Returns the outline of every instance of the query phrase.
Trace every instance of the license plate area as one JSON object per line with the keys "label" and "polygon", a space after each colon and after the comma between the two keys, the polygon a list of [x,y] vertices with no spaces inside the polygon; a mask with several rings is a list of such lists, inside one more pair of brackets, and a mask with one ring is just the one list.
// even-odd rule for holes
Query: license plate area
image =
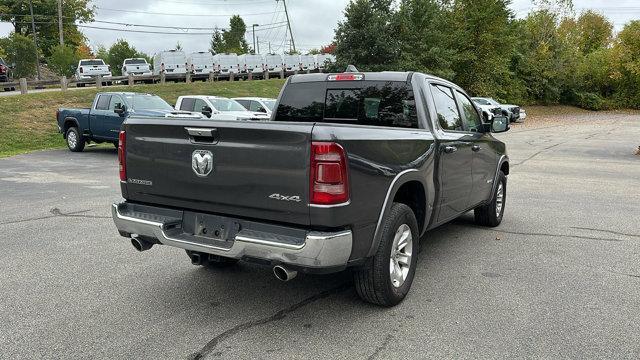
{"label": "license plate area", "polygon": [[190,212],[184,212],[182,227],[182,231],[197,238],[203,243],[219,245],[222,242],[228,244],[232,244],[235,239],[236,234],[241,230],[241,224],[236,220],[224,217],[213,215]]}

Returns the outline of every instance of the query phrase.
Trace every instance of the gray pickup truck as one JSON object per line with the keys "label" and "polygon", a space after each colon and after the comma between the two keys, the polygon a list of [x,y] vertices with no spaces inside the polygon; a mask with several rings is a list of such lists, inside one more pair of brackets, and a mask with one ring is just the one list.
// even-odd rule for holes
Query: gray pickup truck
{"label": "gray pickup truck", "polygon": [[282,90],[270,122],[198,121],[129,117],[120,133],[119,153],[121,190],[126,201],[112,206],[112,215],[121,236],[128,238],[139,252],[161,244],[185,249],[193,264],[215,266],[233,264],[239,260],[252,261],[271,266],[276,277],[286,282],[299,272],[330,273],[352,268],[357,292],[366,301],[385,306],[392,306],[402,301],[410,289],[415,272],[420,237],[427,231],[474,209],[476,223],[486,226],[499,226],[504,213],[509,165],[504,143],[495,139],[491,133],[508,131],[506,117],[496,117],[486,123],[469,97],[461,88],[445,80],[419,73],[382,72],[374,73],[312,74],[291,76]]}

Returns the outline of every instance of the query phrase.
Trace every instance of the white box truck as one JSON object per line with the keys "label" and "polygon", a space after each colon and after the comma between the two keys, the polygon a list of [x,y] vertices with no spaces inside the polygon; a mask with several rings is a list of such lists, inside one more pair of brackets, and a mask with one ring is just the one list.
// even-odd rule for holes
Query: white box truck
{"label": "white box truck", "polygon": [[239,59],[236,53],[223,53],[221,54],[216,54],[214,57],[214,63],[216,72],[222,74],[228,74],[232,73],[237,74],[240,72],[239,65]]}
{"label": "white box truck", "polygon": [[278,73],[283,70],[282,69],[283,65],[283,60],[281,55],[275,54],[269,54],[265,55],[265,67],[266,67],[265,71],[269,71],[271,73]]}
{"label": "white box truck", "polygon": [[162,51],[154,55],[153,62],[153,74],[158,75],[163,72],[166,74],[186,74],[187,60],[184,51],[172,50]]}
{"label": "white box truck", "polygon": [[239,62],[241,67],[241,71],[244,73],[262,74],[264,71],[264,59],[262,55],[258,54],[245,54],[239,56]]}
{"label": "white box truck", "polygon": [[300,55],[284,55],[283,62],[283,66],[285,70],[285,71],[290,72],[298,70],[300,70],[301,66],[300,59]]}
{"label": "white box truck", "polygon": [[208,75],[214,71],[214,56],[210,52],[206,51],[192,52],[187,58],[188,70],[194,75]]}

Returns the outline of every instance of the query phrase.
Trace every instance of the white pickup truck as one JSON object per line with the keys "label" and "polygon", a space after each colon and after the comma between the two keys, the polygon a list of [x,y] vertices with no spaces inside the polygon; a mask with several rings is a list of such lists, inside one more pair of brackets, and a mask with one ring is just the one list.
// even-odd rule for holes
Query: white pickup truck
{"label": "white pickup truck", "polygon": [[190,95],[188,96],[180,96],[177,101],[175,108],[176,110],[200,113],[212,120],[224,120],[265,121],[270,119],[270,116],[265,113],[249,111],[236,101],[228,98],[214,96],[198,95]]}
{"label": "white pickup truck", "polygon": [[[102,59],[83,59],[79,61],[76,71],[75,75],[76,81],[88,80],[96,78],[100,76],[104,78],[108,78],[112,76],[110,66],[105,63]],[[85,84],[78,84],[79,86],[83,86]]]}
{"label": "white pickup truck", "polygon": [[143,58],[128,58],[123,61],[121,71],[123,76],[129,76],[130,74],[134,76],[148,76],[152,75],[151,67],[149,63]]}

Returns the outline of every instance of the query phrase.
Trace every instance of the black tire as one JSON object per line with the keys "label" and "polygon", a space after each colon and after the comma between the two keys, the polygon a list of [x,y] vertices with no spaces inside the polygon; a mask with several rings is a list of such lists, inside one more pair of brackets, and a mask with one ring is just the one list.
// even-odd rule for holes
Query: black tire
{"label": "black tire", "polygon": [[[390,307],[398,304],[405,298],[409,291],[415,274],[419,244],[419,235],[417,223],[414,213],[407,205],[393,202],[389,215],[383,220],[381,241],[376,252],[367,267],[354,271],[354,280],[357,293],[364,301],[383,306]],[[407,224],[411,234],[411,253],[406,279],[398,286],[394,285],[391,278],[390,262],[393,261],[392,252],[396,232],[400,231],[402,226]],[[410,245],[405,245],[405,251]]]}
{"label": "black tire", "polygon": [[[496,186],[490,202],[488,204],[480,206],[474,209],[474,217],[477,224],[482,226],[493,227],[500,225],[504,214],[507,196],[506,197],[507,185],[507,178],[501,170],[498,175]],[[498,211],[498,206],[501,201],[500,211]],[[502,196],[500,199],[499,192],[502,191]]]}
{"label": "black tire", "polygon": [[[239,260],[210,254],[197,252],[188,250],[185,250],[194,265],[209,267],[214,267],[218,268],[227,267],[233,266],[239,262]],[[194,262],[194,255],[199,256],[199,263]]]}
{"label": "black tire", "polygon": [[85,145],[85,140],[83,135],[79,131],[77,127],[70,127],[66,133],[66,139],[67,145],[70,151],[75,152],[83,152]]}

